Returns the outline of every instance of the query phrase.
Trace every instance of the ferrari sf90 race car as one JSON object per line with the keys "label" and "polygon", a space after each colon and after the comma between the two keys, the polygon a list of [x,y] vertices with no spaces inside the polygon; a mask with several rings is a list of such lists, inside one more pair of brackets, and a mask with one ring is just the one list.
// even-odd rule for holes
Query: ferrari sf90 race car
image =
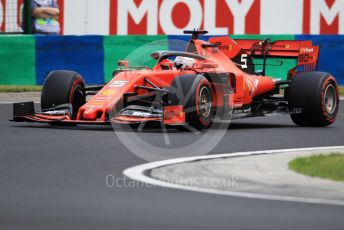
{"label": "ferrari sf90 race car", "polygon": [[[289,114],[294,123],[300,126],[328,126],[334,122],[338,113],[339,101],[338,87],[335,79],[331,74],[323,72],[316,72],[319,51],[319,47],[313,46],[311,41],[277,41],[273,42],[269,39],[261,40],[233,40],[229,36],[219,37],[213,37],[205,42],[198,37],[208,31],[195,30],[184,32],[193,36],[188,43],[185,52],[177,51],[155,51],[150,56],[157,61],[153,68],[145,67],[131,67],[127,61],[118,61],[119,69],[114,71],[112,80],[104,85],[87,87],[81,75],[76,72],[64,70],[53,71],[47,77],[44,83],[41,96],[41,112],[35,112],[33,101],[13,104],[13,121],[39,122],[63,125],[115,123],[113,124],[139,124],[143,122],[159,122],[165,125],[178,126],[189,125],[199,130],[209,128],[214,119],[235,119],[262,116],[274,113]],[[288,77],[282,81],[280,76],[265,76],[267,61],[272,58],[296,59],[297,65],[286,73]],[[262,60],[260,65],[255,64],[255,60]]]}

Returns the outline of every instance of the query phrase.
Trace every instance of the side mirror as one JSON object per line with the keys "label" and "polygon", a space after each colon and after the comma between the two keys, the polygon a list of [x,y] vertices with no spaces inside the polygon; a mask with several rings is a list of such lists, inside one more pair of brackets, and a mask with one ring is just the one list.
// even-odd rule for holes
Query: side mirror
{"label": "side mirror", "polygon": [[123,68],[128,68],[129,66],[129,61],[127,60],[119,60],[118,63],[117,63],[120,68],[125,67]]}

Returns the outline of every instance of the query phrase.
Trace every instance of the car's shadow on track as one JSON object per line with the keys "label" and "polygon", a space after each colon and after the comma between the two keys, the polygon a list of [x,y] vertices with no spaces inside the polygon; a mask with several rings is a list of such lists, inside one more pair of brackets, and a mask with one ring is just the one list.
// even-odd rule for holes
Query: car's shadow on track
{"label": "car's shadow on track", "polygon": [[236,123],[231,123],[228,128],[229,130],[233,130],[250,129],[270,129],[279,128],[277,129],[284,128],[289,128],[294,127],[292,128],[296,128],[298,127],[294,125],[278,124],[258,123],[250,123],[238,122],[234,122]]}
{"label": "car's shadow on track", "polygon": [[113,131],[113,128],[110,126],[112,125],[106,126],[107,125],[95,126],[86,126],[82,125],[76,126],[55,126],[47,124],[40,124],[36,125],[11,125],[11,127],[21,128],[25,128],[44,129],[65,130],[87,131]]}
{"label": "car's shadow on track", "polygon": [[[146,125],[143,129],[139,129],[136,127],[125,126],[123,125],[119,126],[103,125],[96,126],[92,125],[92,126],[88,125],[68,126],[59,126],[43,124],[37,124],[35,125],[11,125],[11,127],[22,128],[46,129],[63,130],[88,131],[104,131],[127,132],[150,133],[195,133],[195,132],[186,128],[182,129],[178,129],[175,127],[167,127],[166,129],[162,129],[160,125]],[[292,128],[297,128],[297,126],[293,125],[280,124],[258,123],[233,122],[223,124],[225,123],[216,122],[210,130],[212,131],[227,129],[228,131],[239,130],[262,129],[274,129],[289,128],[294,127]],[[200,132],[203,133],[208,131],[206,129]]]}

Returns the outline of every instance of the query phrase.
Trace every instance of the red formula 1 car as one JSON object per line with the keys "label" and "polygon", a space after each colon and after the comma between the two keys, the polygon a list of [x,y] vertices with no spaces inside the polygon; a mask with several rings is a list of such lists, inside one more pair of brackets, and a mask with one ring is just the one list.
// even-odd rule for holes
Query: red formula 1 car
{"label": "red formula 1 car", "polygon": [[[287,113],[298,126],[326,126],[331,124],[336,120],[339,104],[339,95],[336,80],[331,74],[322,72],[315,72],[318,58],[319,47],[313,46],[311,41],[277,41],[272,43],[270,39],[260,40],[233,40],[227,36],[210,38],[209,43],[198,39],[200,34],[206,34],[207,31],[194,30],[184,32],[192,35],[185,52],[169,51],[159,51],[152,53],[151,57],[157,60],[155,68],[129,67],[127,61],[119,61],[120,70],[114,72],[112,80],[106,85],[87,87],[81,75],[76,72],[61,70],[51,72],[47,77],[43,87],[41,99],[41,112],[35,112],[33,102],[18,103],[14,104],[14,114],[13,121],[41,122],[55,124],[98,124],[109,123],[132,124],[146,122],[161,122],[167,125],[190,125],[198,129],[208,128],[215,118],[227,118],[234,119],[261,116],[273,113]],[[296,59],[298,64],[288,72],[288,80],[276,80],[280,76],[264,76],[268,58],[285,58]],[[255,59],[262,61],[260,72],[256,70]]]}

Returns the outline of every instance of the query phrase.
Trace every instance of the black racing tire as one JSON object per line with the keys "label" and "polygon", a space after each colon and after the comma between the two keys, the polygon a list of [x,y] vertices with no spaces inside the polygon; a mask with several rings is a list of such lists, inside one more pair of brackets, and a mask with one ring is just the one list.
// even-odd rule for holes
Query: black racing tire
{"label": "black racing tire", "polygon": [[331,74],[322,72],[303,72],[297,74],[292,80],[288,92],[288,98],[289,108],[291,112],[291,117],[294,123],[300,126],[322,127],[331,125],[336,119],[339,108],[339,93],[337,84],[335,79]]}
{"label": "black racing tire", "polygon": [[172,83],[172,87],[170,88],[169,101],[171,105],[183,105],[186,117],[186,122],[193,127],[199,130],[206,129],[210,127],[212,123],[214,118],[215,110],[213,103],[212,89],[210,84],[206,77],[202,75],[184,75],[175,78]]}
{"label": "black racing tire", "polygon": [[82,77],[79,73],[73,71],[61,70],[57,70],[51,72],[47,77],[44,83],[41,96],[41,107],[43,111],[51,109],[57,106],[67,104],[71,104],[73,109],[72,114],[72,118],[75,119],[77,115],[79,109],[86,101],[86,97],[84,93],[85,83]]}

